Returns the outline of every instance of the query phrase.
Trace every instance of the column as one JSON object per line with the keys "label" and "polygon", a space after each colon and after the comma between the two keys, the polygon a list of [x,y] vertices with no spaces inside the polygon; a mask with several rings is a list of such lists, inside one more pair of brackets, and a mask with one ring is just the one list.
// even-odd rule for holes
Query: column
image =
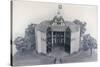
{"label": "column", "polygon": [[52,32],[52,48],[53,46],[53,30]]}
{"label": "column", "polygon": [[66,34],[65,36],[65,30],[64,33],[64,45],[65,43],[65,38]]}

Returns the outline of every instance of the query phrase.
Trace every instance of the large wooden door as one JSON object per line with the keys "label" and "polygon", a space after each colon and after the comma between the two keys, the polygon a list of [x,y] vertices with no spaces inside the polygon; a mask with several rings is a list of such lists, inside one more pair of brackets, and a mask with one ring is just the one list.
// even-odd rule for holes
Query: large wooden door
{"label": "large wooden door", "polygon": [[46,44],[47,42],[47,53],[51,52],[52,50],[52,34],[50,26],[47,30],[46,37],[47,37],[46,41],[47,39]]}
{"label": "large wooden door", "polygon": [[65,49],[65,52],[70,53],[70,49],[71,37],[71,31],[69,27],[68,27],[65,32],[65,47],[64,45]]}

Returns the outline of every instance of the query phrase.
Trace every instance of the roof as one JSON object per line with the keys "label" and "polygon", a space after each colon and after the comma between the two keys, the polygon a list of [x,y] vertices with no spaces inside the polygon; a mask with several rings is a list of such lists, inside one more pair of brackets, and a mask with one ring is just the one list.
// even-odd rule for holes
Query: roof
{"label": "roof", "polygon": [[36,29],[42,32],[46,32],[48,27],[52,27],[50,28],[54,31],[63,31],[69,27],[71,30],[71,32],[75,32],[79,31],[79,26],[72,22],[68,21],[64,21],[65,25],[64,26],[56,25],[51,25],[51,22],[53,21],[48,20],[44,20],[46,21],[43,21],[39,24],[36,26]]}

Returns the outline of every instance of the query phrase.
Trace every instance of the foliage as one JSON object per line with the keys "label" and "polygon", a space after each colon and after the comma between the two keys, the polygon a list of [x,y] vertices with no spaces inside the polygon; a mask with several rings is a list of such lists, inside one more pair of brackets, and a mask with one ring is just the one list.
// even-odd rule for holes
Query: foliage
{"label": "foliage", "polygon": [[16,50],[17,48],[18,52],[23,53],[24,52],[31,51],[35,49],[35,29],[33,25],[34,24],[30,24],[28,27],[27,29],[26,27],[25,33],[25,37],[24,38],[22,37],[17,37],[14,41],[15,46],[16,44]]}
{"label": "foliage", "polygon": [[28,46],[31,50],[34,49],[35,49],[35,43],[36,45],[35,40],[35,26],[32,24],[31,23],[28,27],[27,29],[26,27],[25,34],[25,38],[26,42],[28,45]]}
{"label": "foliage", "polygon": [[15,46],[16,44],[16,49],[21,53],[25,51],[26,47],[25,41],[23,37],[17,37],[14,41]]}
{"label": "foliage", "polygon": [[89,35],[91,34],[87,34],[83,36],[82,44],[83,46],[83,50],[87,50],[90,49],[91,51],[92,54],[92,49],[98,48],[97,47],[97,43],[95,38],[94,40],[94,38]]}
{"label": "foliage", "polygon": [[82,21],[75,19],[77,20],[75,20],[72,22],[80,26],[80,33],[81,37],[85,32],[86,30],[85,25],[86,27],[86,22],[80,22]]}

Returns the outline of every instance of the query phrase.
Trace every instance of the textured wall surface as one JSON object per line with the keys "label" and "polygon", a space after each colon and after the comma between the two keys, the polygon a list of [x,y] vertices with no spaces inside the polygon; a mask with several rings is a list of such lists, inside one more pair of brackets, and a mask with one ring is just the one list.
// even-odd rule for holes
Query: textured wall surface
{"label": "textured wall surface", "polygon": [[80,46],[80,31],[78,32],[71,33],[71,53],[76,52],[79,50]]}

